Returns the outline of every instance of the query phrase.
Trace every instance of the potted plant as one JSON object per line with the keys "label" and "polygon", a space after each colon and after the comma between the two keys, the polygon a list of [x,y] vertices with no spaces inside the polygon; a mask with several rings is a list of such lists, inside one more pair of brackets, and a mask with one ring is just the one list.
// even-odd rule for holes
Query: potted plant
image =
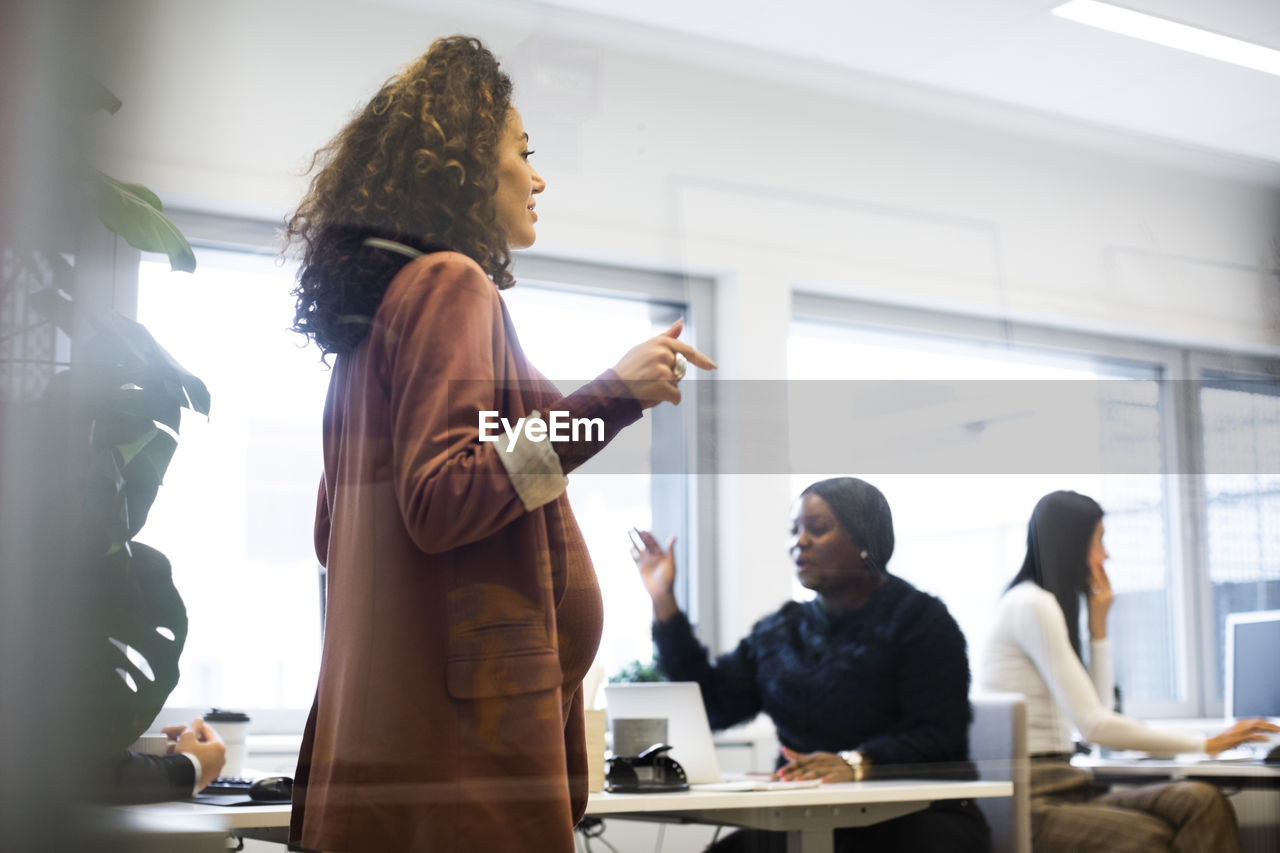
{"label": "potted plant", "polygon": [[666,680],[658,668],[655,658],[645,663],[637,659],[625,665],[608,679],[609,683],[657,682]]}
{"label": "potted plant", "polygon": [[[30,484],[26,514],[32,532],[17,559],[37,579],[32,608],[65,616],[40,642],[50,698],[35,697],[35,706],[77,722],[73,737],[90,758],[124,750],[149,725],[178,681],[178,662],[187,634],[186,612],[163,553],[136,541],[175,450],[183,407],[207,415],[211,401],[205,384],[178,364],[143,326],[108,308],[97,307],[80,290],[75,264],[54,245],[9,250],[4,286],[28,288],[22,295],[28,315],[40,319],[17,334],[45,334],[38,326],[53,323],[71,342],[70,359],[60,363],[37,400],[21,403],[14,444],[25,449],[8,474]],[[164,214],[158,197],[142,186],[121,182],[87,166],[75,151],[75,193],[70,205],[93,206],[102,225],[139,249],[168,255],[173,270],[194,271],[196,258],[186,239]],[[99,85],[88,100],[90,110],[118,111],[121,102]],[[82,708],[60,707],[63,695],[74,696]]]}

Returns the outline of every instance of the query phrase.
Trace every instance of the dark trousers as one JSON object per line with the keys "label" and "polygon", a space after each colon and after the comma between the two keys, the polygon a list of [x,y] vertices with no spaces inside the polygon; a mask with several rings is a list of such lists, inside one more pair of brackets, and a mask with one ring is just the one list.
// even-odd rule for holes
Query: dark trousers
{"label": "dark trousers", "polygon": [[[990,830],[982,814],[970,800],[937,802],[922,811],[868,826],[837,829],[834,834],[834,853],[927,853],[932,850],[941,853],[987,853],[990,849]],[[757,830],[739,830],[722,839],[707,849],[707,853],[786,853],[786,833]]]}

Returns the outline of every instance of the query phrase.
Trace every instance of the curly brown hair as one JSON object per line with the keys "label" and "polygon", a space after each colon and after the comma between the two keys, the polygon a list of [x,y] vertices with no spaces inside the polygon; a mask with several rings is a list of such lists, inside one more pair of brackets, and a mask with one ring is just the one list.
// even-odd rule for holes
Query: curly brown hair
{"label": "curly brown hair", "polygon": [[394,274],[408,261],[403,255],[364,247],[365,238],[374,236],[402,242],[424,251],[447,249],[464,253],[479,264],[500,289],[513,285],[507,237],[495,214],[497,150],[511,107],[511,81],[491,52],[475,38],[454,36],[435,40],[425,54],[382,86],[369,103],[312,160],[310,189],[284,227],[288,245],[303,244],[293,329],[314,339],[325,355],[349,352],[368,334],[372,318]]}

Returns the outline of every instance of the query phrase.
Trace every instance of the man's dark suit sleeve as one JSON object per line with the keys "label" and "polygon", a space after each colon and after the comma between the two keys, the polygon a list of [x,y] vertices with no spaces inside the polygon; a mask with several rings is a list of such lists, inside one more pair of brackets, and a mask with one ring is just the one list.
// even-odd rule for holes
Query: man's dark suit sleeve
{"label": "man's dark suit sleeve", "polygon": [[108,780],[108,797],[117,802],[140,803],[191,798],[196,781],[194,765],[187,756],[175,753],[162,756],[149,755],[131,752],[122,752],[112,767],[113,772]]}

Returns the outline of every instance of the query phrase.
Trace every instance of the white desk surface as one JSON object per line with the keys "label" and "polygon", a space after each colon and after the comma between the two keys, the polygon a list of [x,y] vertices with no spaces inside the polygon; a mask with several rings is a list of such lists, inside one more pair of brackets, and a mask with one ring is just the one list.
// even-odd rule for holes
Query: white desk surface
{"label": "white desk surface", "polygon": [[1089,768],[1098,777],[1127,777],[1194,778],[1274,779],[1280,782],[1280,765],[1249,761],[1215,761],[1211,760],[1181,761],[1170,759],[1136,758],[1119,759],[1077,758],[1072,762],[1079,766]]}
{"label": "white desk surface", "polygon": [[[586,810],[588,815],[670,815],[766,809],[770,810],[896,804],[926,804],[935,800],[1012,796],[1012,783],[999,781],[945,781],[886,780],[857,783],[843,783],[791,790],[740,792],[689,791],[660,794],[632,794],[592,793]],[[288,825],[291,806],[287,804],[229,807],[183,801],[115,807],[140,821],[152,820],[165,824],[180,823],[191,828],[228,830],[281,827]]]}
{"label": "white desk surface", "polygon": [[287,803],[252,806],[228,807],[188,801],[172,801],[148,804],[117,806],[113,808],[126,815],[130,825],[138,829],[144,829],[150,826],[165,828],[179,825],[198,830],[217,831],[287,827],[290,819],[291,805]]}
{"label": "white desk surface", "polygon": [[856,783],[840,783],[790,790],[733,792],[709,791],[690,791],[659,794],[617,794],[605,792],[590,794],[587,815],[642,813],[667,813],[729,809],[770,809],[819,806],[864,805],[892,803],[931,802],[935,800],[1012,796],[1012,783],[1000,781],[954,781],[885,780]]}

